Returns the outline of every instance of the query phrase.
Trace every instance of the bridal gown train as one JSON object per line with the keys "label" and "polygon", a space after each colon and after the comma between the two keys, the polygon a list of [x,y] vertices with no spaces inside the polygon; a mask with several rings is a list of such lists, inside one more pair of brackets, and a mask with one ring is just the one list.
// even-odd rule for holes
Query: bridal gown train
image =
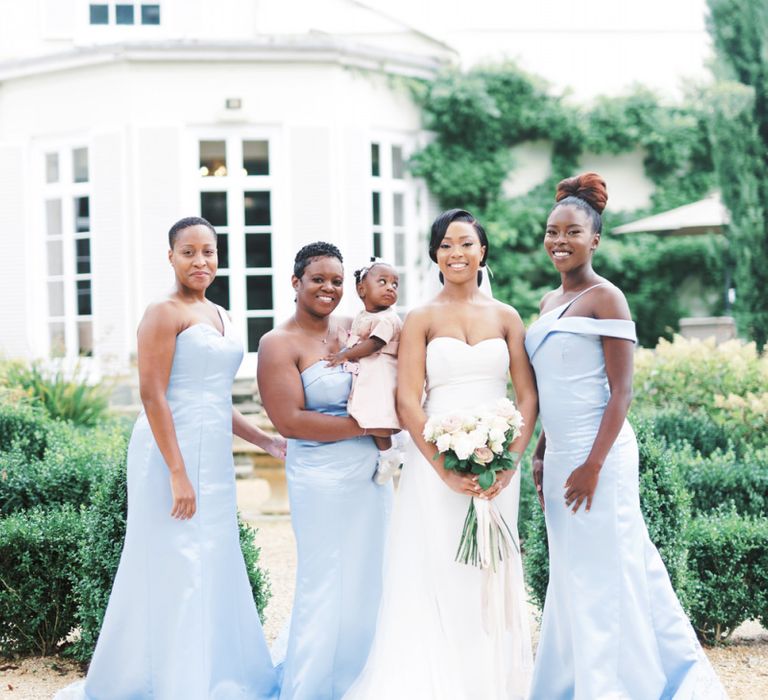
{"label": "bridal gown train", "polygon": [[[433,467],[411,443],[402,471],[385,562],[384,590],[373,647],[362,674],[344,700],[517,700],[526,699],[532,663],[521,563],[517,555],[511,563],[510,576],[490,575],[477,568],[453,561],[470,499],[449,489],[435,472]],[[434,337],[426,349],[427,394],[424,409],[429,416],[490,404],[505,396],[510,363],[506,342],[500,338],[487,339],[472,346],[454,338]],[[490,598],[503,598],[513,611],[514,622],[508,628],[498,614],[489,630],[484,627],[482,608],[485,586],[491,586]],[[519,472],[495,501],[515,534],[518,512]]]}
{"label": "bridal gown train", "polygon": [[601,470],[590,513],[582,507],[575,515],[564,504],[564,483],[572,471],[584,462],[591,448],[610,395],[601,340],[603,336],[636,341],[633,321],[563,316],[576,298],[542,315],[528,330],[525,344],[536,374],[542,423],[546,434],[543,487],[550,559],[550,573],[530,700],[696,700],[726,697],[673,590],[666,569],[649,536],[640,510],[637,443],[631,426],[626,420]]}
{"label": "bridal gown train", "polygon": [[242,345],[235,335],[225,312],[221,312],[224,334],[204,322],[189,327],[177,336],[167,395],[181,452],[197,498],[197,513],[186,522],[171,518],[172,496],[167,468],[143,410],[135,423],[128,451],[128,513],[125,543],[100,635],[86,680],[59,692],[55,700],[266,700],[278,697],[277,680],[254,602],[239,541],[232,445],[232,383],[242,358]]}

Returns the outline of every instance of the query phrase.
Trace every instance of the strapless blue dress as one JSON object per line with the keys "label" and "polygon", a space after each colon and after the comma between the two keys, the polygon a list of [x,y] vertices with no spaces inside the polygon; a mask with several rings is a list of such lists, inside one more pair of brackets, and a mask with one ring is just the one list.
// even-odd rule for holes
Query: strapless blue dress
{"label": "strapless blue dress", "polygon": [[263,635],[239,543],[232,445],[232,383],[242,358],[242,343],[234,334],[226,313],[221,311],[225,334],[206,324],[193,325],[178,335],[167,393],[180,449],[197,498],[197,512],[190,520],[180,521],[170,517],[172,502],[168,470],[143,411],[137,419],[130,442],[128,456],[128,512],[126,538],[105,618],[86,680],[59,692],[56,700],[269,700],[278,696],[277,676]]}
{"label": "strapless blue dress", "polygon": [[528,330],[525,346],[536,373],[542,424],[547,437],[544,464],[545,514],[549,544],[550,572],[530,700],[639,700],[725,698],[725,693],[714,673],[675,594],[661,558],[649,538],[640,508],[637,442],[630,424],[626,420],[603,466],[590,512],[581,507],[575,515],[564,504],[564,484],[571,472],[585,461],[594,441],[610,395],[601,340],[603,336],[636,341],[633,321],[562,316],[575,299],[542,315]]}
{"label": "strapless blue dress", "polygon": [[[298,559],[295,594],[282,680],[281,700],[338,700],[362,670],[373,639],[382,586],[382,562],[392,495],[392,484],[381,486],[372,481],[379,453],[370,436],[330,442],[289,440],[286,467],[292,523],[296,537]],[[352,376],[341,367],[330,368],[321,360],[302,372],[306,409],[345,417],[347,400],[352,386]]]}

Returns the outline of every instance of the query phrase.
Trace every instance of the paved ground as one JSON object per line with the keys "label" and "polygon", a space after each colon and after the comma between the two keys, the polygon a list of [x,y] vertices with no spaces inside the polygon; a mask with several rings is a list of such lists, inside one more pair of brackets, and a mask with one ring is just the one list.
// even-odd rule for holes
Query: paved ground
{"label": "paved ground", "polygon": [[[264,498],[264,493],[251,482],[241,489],[240,504],[242,512],[260,529],[256,541],[262,548],[262,559],[269,571],[272,584],[273,596],[266,610],[265,634],[270,642],[276,637],[288,616],[293,595],[295,563],[295,543],[289,520],[286,516],[256,516],[253,498]],[[714,665],[732,700],[757,700],[768,697],[768,632],[755,623],[747,623],[737,630],[733,643],[721,648],[707,650],[707,654]],[[0,699],[25,700],[51,698],[55,691],[81,676],[76,665],[56,659],[31,658],[20,662],[0,662]],[[535,635],[538,631],[535,610],[531,607],[531,619]]]}

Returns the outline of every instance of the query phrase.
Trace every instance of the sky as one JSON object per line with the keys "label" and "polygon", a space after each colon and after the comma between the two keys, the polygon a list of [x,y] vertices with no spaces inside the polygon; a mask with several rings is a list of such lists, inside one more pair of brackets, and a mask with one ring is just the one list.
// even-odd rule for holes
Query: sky
{"label": "sky", "polygon": [[631,2],[624,0],[538,0],[531,2],[503,0],[361,0],[365,4],[407,22],[449,43],[458,50],[464,65],[503,58],[513,59],[523,68],[548,80],[558,92],[567,91],[583,102],[601,94],[618,94],[628,91],[633,84],[643,84],[670,98],[679,97],[692,82],[704,82],[709,76],[707,65],[711,56],[711,43],[705,26],[706,0],[646,0]]}

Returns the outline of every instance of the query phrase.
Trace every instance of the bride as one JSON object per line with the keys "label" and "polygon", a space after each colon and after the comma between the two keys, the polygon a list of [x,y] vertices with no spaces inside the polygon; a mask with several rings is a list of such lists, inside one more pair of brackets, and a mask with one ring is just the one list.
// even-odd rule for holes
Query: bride
{"label": "bride", "polygon": [[364,670],[344,699],[453,700],[515,700],[527,697],[532,661],[521,562],[518,553],[495,572],[455,562],[456,550],[470,497],[493,499],[516,537],[520,478],[519,472],[504,471],[490,489],[483,491],[474,477],[443,469],[443,459],[433,460],[437,448],[421,437],[427,416],[470,409],[506,396],[507,380],[511,377],[517,406],[526,421],[521,435],[510,447],[519,460],[529,441],[537,415],[535,382],[524,348],[524,326],[516,310],[487,296],[478,288],[488,254],[488,239],[483,229],[470,213],[456,209],[442,213],[432,225],[428,255],[437,263],[444,287],[434,299],[408,314],[401,336],[398,366],[398,413],[412,440],[402,473],[385,566],[384,590],[374,642]]}

